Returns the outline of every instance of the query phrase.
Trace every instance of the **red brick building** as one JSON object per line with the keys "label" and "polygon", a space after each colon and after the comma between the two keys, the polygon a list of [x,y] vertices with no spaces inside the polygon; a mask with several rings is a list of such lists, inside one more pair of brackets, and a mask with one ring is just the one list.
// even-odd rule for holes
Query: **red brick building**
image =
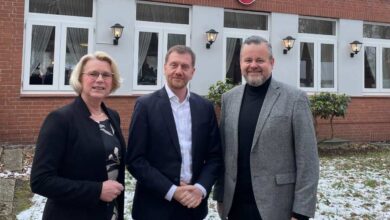
{"label": "red brick building", "polygon": [[[322,91],[345,93],[352,97],[346,119],[335,119],[335,136],[354,141],[377,141],[390,140],[390,12],[390,2],[381,0],[319,1],[256,0],[250,5],[241,4],[238,0],[178,0],[144,1],[126,0],[104,1],[90,0],[73,2],[71,7],[65,1],[33,0],[1,0],[0,5],[0,144],[30,144],[35,143],[42,121],[49,112],[71,101],[75,97],[67,82],[68,75],[76,61],[83,53],[101,50],[108,52],[118,61],[123,81],[121,88],[107,100],[108,105],[121,113],[122,127],[126,135],[135,99],[140,95],[151,92],[163,86],[162,61],[168,46],[177,43],[183,43],[192,47],[197,55],[196,74],[191,84],[191,90],[206,96],[208,87],[217,81],[229,77],[239,83],[243,80],[237,73],[237,49],[245,37],[254,34],[263,36],[271,41],[276,62],[273,75],[276,79],[300,88],[311,94]],[[112,36],[110,28],[115,22],[125,26],[118,46],[112,45]],[[206,50],[205,32],[212,28],[219,32],[217,40]],[[288,35],[296,39],[294,46],[284,55],[282,41]],[[43,77],[50,69],[54,77],[46,84],[43,79],[36,84],[31,78],[35,73]],[[350,41],[359,40],[363,45],[360,52],[351,58]],[[330,129],[326,121],[321,121],[319,129],[321,138],[328,137]],[[148,63],[151,73],[143,68]],[[73,36],[77,36],[83,40],[75,41]]]}

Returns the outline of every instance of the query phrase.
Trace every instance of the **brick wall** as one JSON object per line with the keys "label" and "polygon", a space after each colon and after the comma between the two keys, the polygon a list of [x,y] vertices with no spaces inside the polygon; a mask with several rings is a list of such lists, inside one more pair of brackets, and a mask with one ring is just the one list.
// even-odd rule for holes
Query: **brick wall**
{"label": "brick wall", "polygon": [[[30,144],[35,143],[42,123],[48,113],[72,101],[74,97],[46,97],[48,98],[40,97],[20,97],[18,89],[16,94],[5,98],[5,102],[0,114],[1,121],[0,132],[0,144],[4,143],[11,144]],[[127,133],[130,120],[134,105],[135,97],[109,97],[105,103],[110,107],[118,111],[121,117],[121,127],[126,140],[127,140]],[[14,87],[20,87],[18,85]]]}
{"label": "brick wall", "polygon": [[[348,109],[347,114],[345,118],[334,118],[334,137],[356,141],[381,141],[390,140],[390,98],[386,97],[353,97]],[[319,134],[319,140],[329,138],[331,134],[329,121],[319,120],[318,128]]]}
{"label": "brick wall", "polygon": [[358,20],[382,22],[390,22],[390,2],[387,0],[346,0],[340,1],[332,0],[257,0],[249,6],[243,5],[237,0],[153,0],[156,2],[161,2],[181,4],[192,5],[199,5],[219,7],[230,9],[250,10],[254,11],[288,13],[308,16],[312,16],[334,18],[354,19]]}

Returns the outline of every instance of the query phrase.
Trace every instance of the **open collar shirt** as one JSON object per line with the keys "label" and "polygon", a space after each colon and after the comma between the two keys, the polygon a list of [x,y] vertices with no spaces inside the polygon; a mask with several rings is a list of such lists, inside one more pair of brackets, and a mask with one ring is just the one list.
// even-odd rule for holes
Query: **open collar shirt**
{"label": "open collar shirt", "polygon": [[[180,148],[182,160],[180,176],[180,181],[190,185],[192,176],[192,126],[190,105],[189,101],[190,95],[188,88],[185,100],[180,103],[179,99],[167,85],[164,85],[169,98],[175,123],[177,133],[179,141]],[[173,185],[167,193],[165,197],[169,202],[172,198],[176,190],[177,186]],[[204,187],[197,183],[194,186],[198,187],[201,191],[204,198],[207,193]]]}

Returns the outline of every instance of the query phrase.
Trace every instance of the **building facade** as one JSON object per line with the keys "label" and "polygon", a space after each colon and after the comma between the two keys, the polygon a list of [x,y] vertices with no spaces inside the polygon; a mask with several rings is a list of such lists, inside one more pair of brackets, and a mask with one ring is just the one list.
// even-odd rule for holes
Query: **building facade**
{"label": "building facade", "polygon": [[[390,2],[381,0],[319,1],[256,0],[249,4],[242,4],[251,1],[227,0],[169,0],[147,1],[125,0],[57,0],[1,0],[0,8],[0,144],[30,144],[35,143],[42,121],[49,112],[71,101],[75,95],[69,85],[68,78],[74,66],[82,55],[99,50],[109,53],[118,62],[123,84],[108,100],[108,105],[120,113],[122,120],[122,129],[126,135],[135,99],[141,95],[155,91],[164,85],[163,67],[164,57],[170,46],[181,43],[192,47],[197,56],[195,75],[190,85],[191,90],[205,96],[211,83],[229,78],[238,84],[243,83],[239,70],[239,49],[243,40],[250,35],[260,35],[271,42],[275,59],[273,78],[304,90],[310,95],[322,91],[347,94],[352,97],[346,119],[335,119],[335,136],[354,141],[381,141],[390,140],[390,16]],[[125,27],[117,45],[113,45],[113,34],[111,28],[116,22]],[[319,121],[319,139],[329,137],[330,128],[326,121]],[[207,48],[206,32],[212,29],[218,32],[217,40]],[[296,39],[293,47],[287,51],[281,41],[288,36]],[[354,40],[362,43],[360,52],[353,53],[350,46]]]}

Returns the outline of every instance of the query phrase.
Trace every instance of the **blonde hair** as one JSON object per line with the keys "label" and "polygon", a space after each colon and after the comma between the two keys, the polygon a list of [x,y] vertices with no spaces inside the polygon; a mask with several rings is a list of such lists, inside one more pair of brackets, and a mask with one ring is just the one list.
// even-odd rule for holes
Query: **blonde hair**
{"label": "blonde hair", "polygon": [[71,74],[69,82],[72,87],[76,93],[80,95],[82,91],[82,87],[81,78],[84,66],[90,60],[96,59],[102,61],[104,61],[110,64],[111,70],[113,74],[112,87],[110,93],[114,92],[116,90],[120,87],[120,83],[121,81],[120,76],[116,62],[106,53],[101,51],[96,51],[95,53],[87,54],[82,57],[75,67]]}

